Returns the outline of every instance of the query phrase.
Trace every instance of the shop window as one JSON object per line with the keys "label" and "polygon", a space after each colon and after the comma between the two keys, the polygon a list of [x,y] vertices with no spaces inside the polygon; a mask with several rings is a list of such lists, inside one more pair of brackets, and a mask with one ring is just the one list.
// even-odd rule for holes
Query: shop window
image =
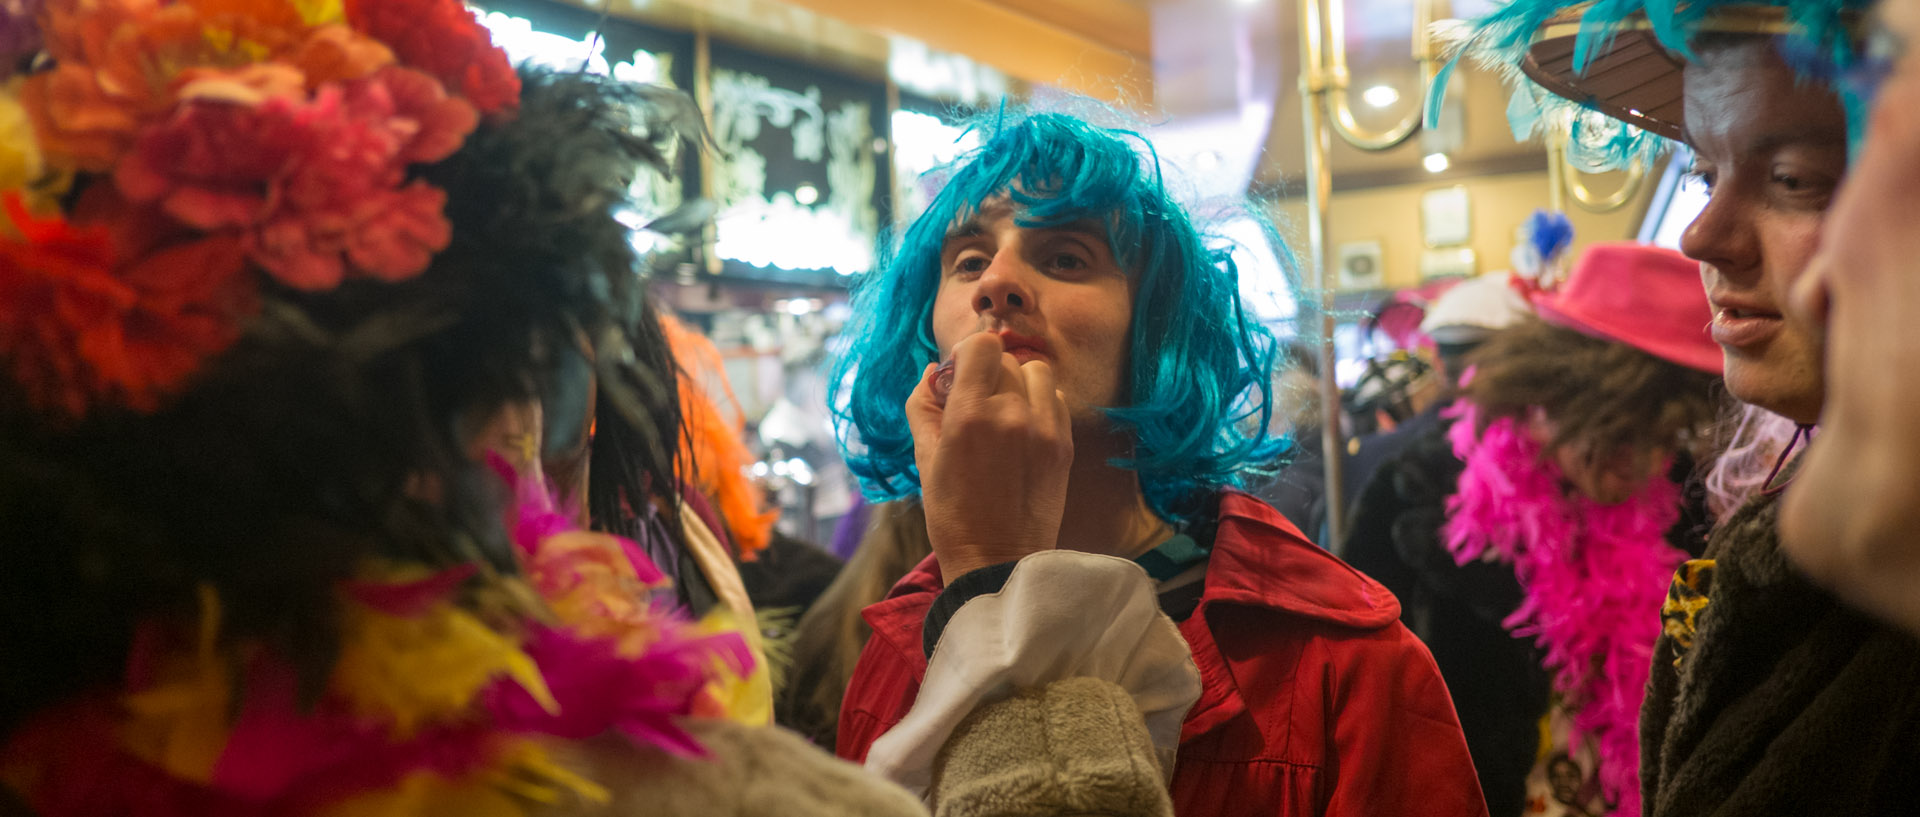
{"label": "shop window", "polygon": [[884,139],[878,139],[876,114],[881,108],[881,88],[808,68],[715,46],[710,78],[713,134],[726,159],[715,167],[710,191],[717,205],[715,253],[725,261],[759,270],[732,270],[733,274],[761,278],[769,271],[828,270],[844,277],[872,269],[881,218],[877,153],[887,148]]}

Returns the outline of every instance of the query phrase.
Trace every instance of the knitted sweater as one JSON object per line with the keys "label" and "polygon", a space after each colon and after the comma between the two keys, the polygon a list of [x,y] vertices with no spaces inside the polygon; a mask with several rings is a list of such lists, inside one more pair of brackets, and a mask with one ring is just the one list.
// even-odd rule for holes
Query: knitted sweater
{"label": "knitted sweater", "polygon": [[1920,756],[1920,641],[1850,609],[1802,577],[1784,558],[1777,543],[1777,497],[1762,496],[1749,503],[1714,533],[1703,559],[1688,562],[1678,573],[1663,612],[1665,632],[1658,640],[1641,720],[1642,784],[1646,813],[1652,817],[1773,814],[1850,815],[1906,813],[1920,806],[1920,776],[1913,773]]}

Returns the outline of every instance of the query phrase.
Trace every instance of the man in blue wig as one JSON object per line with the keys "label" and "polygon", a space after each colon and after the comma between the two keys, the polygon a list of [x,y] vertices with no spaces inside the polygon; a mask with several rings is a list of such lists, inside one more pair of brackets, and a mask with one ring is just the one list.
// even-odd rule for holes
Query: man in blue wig
{"label": "man in blue wig", "polygon": [[[1849,166],[1850,142],[1858,138],[1880,61],[1863,51],[1867,0],[1798,0],[1774,3],[1516,0],[1466,28],[1461,50],[1522,80],[1510,112],[1535,130],[1572,129],[1571,149],[1594,158],[1650,158],[1670,140],[1683,140],[1695,154],[1693,171],[1709,192],[1709,203],[1683,236],[1682,249],[1698,261],[1715,316],[1710,331],[1725,353],[1726,387],[1738,398],[1811,427],[1826,405],[1821,329],[1806,314],[1787,311],[1789,291],[1810,265],[1828,224],[1827,208]],[[1666,603],[1641,723],[1640,785],[1645,812],[1661,817],[1715,814],[1852,814],[1905,812],[1920,790],[1910,763],[1920,749],[1920,643],[1862,615],[1815,586],[1785,560],[1779,547],[1777,489],[1799,469],[1788,443],[1771,488],[1719,523],[1702,558],[1681,567]]]}
{"label": "man in blue wig", "polygon": [[[1211,248],[1165,186],[1151,149],[1137,136],[1063,115],[1002,113],[983,124],[984,145],[957,162],[945,187],[906,232],[891,262],[860,285],[835,398],[844,452],[871,498],[922,502],[934,553],[864,615],[873,628],[842,708],[837,751],[919,787],[909,760],[933,745],[915,699],[950,694],[949,671],[1000,661],[1027,634],[1045,658],[1015,658],[1010,672],[954,694],[992,694],[992,686],[1019,688],[1049,666],[1138,678],[1136,641],[1113,645],[1116,617],[1100,604],[1059,612],[1066,599],[1144,599],[1149,629],[1175,633],[1176,667],[1199,676],[1198,696],[1168,704],[1153,682],[1126,683],[1164,750],[1176,812],[1189,815],[1358,814],[1484,815],[1485,808],[1454,712],[1431,657],[1400,623],[1392,594],[1315,546],[1272,508],[1235,489],[1250,468],[1272,461],[1279,444],[1266,438],[1275,340],[1244,312],[1227,253]],[[990,614],[1006,616],[997,643],[940,638],[947,623]],[[1007,598],[1033,598],[1031,609],[1005,606]]]}

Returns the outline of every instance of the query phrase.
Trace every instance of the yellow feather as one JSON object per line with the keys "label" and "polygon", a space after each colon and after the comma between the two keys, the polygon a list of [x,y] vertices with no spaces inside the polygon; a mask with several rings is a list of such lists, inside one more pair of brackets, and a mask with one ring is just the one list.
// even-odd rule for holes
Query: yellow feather
{"label": "yellow feather", "polygon": [[545,804],[556,804],[566,800],[569,794],[576,799],[598,804],[609,803],[612,798],[611,792],[591,780],[568,769],[552,759],[540,746],[531,742],[523,742],[514,749],[512,758],[515,769],[520,775],[497,780],[496,784],[526,799]]}
{"label": "yellow feather", "polygon": [[129,715],[120,735],[124,746],[133,754],[187,780],[207,783],[228,739],[232,680],[217,646],[222,614],[218,593],[208,584],[196,589],[200,608],[198,642],[194,655],[163,659],[154,685],[123,700]]}
{"label": "yellow feather", "polygon": [[523,803],[506,791],[484,780],[449,781],[429,772],[417,772],[406,777],[398,786],[353,797],[319,812],[320,817],[523,817],[526,813]]}
{"label": "yellow feather", "polygon": [[309,25],[316,26],[345,22],[344,0],[291,0],[293,6],[304,22]]}
{"label": "yellow feather", "polygon": [[741,627],[729,607],[716,606],[697,622],[697,631],[707,635],[735,632],[744,637],[755,660],[752,670],[742,677],[717,660],[707,690],[710,700],[718,704],[719,711],[709,714],[749,726],[763,726],[772,722],[772,686],[761,635],[756,627]]}
{"label": "yellow feather", "polygon": [[411,735],[424,724],[464,716],[479,693],[502,674],[514,679],[550,713],[559,709],[534,662],[509,637],[491,629],[473,615],[443,602],[419,617],[407,618],[391,616],[350,604],[346,615],[347,643],[333,674],[331,687],[365,715],[392,718],[397,737]]}

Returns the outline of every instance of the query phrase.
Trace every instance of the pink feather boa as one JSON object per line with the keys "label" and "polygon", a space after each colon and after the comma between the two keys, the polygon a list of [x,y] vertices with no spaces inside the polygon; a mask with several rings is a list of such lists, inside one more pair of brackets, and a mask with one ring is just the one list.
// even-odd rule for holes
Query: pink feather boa
{"label": "pink feather boa", "polygon": [[1521,605],[1504,623],[1516,636],[1536,638],[1556,687],[1572,711],[1575,735],[1590,735],[1597,744],[1602,787],[1624,817],[1640,815],[1638,716],[1650,670],[1653,646],[1661,631],[1660,608],[1674,571],[1687,555],[1665,543],[1664,534],[1680,516],[1681,496],[1678,486],[1664,477],[1653,479],[1638,494],[1619,504],[1605,505],[1564,490],[1561,469],[1515,418],[1496,419],[1479,435],[1479,408],[1464,400],[1448,414],[1456,419],[1449,436],[1465,467],[1449,506],[1444,541],[1460,564],[1491,554],[1513,565],[1526,597]]}

